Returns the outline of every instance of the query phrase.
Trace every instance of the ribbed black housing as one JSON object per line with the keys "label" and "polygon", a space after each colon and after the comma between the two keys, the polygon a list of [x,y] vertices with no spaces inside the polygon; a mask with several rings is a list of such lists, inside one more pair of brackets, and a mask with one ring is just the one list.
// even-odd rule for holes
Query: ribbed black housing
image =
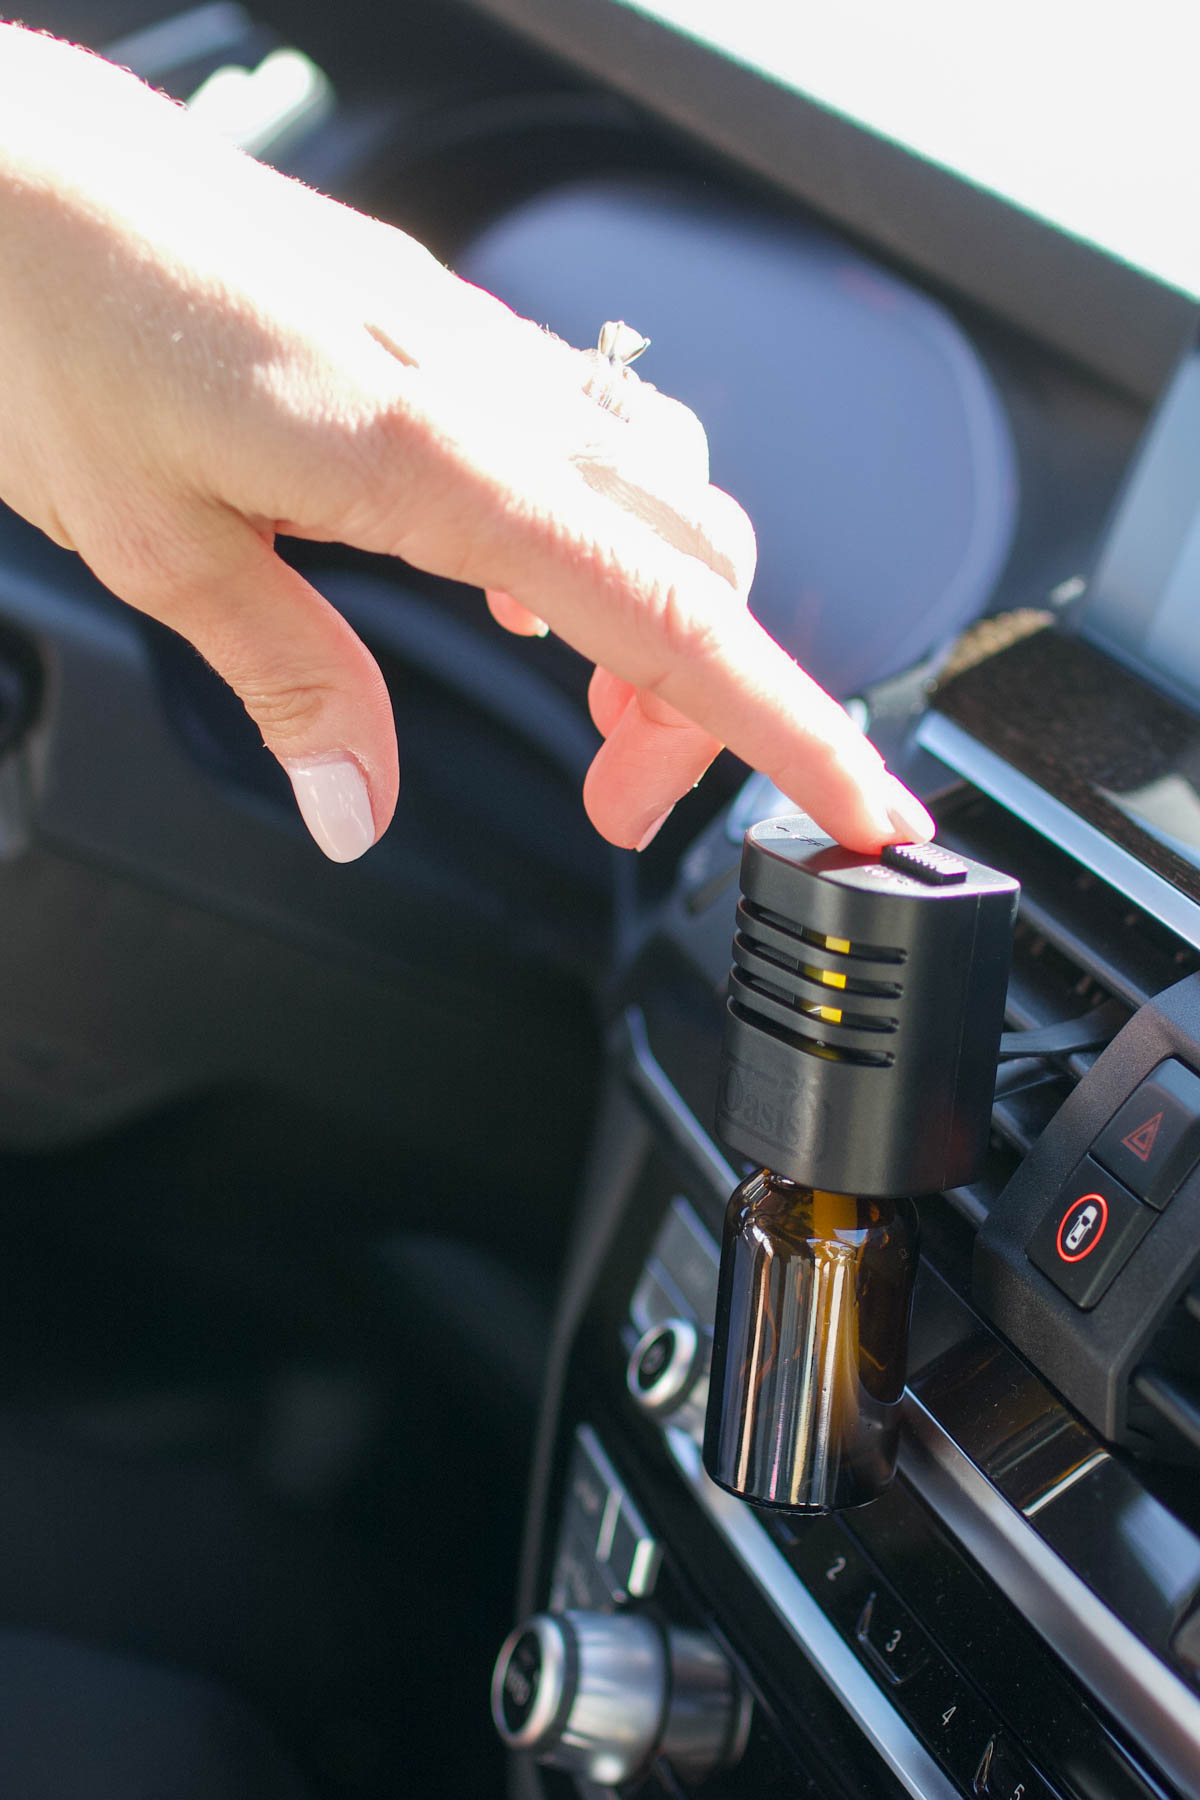
{"label": "ribbed black housing", "polygon": [[807,1186],[849,1194],[898,1197],[938,1191],[976,1178],[985,1157],[1019,883],[974,861],[955,885],[931,886],[874,858],[843,850],[802,816],[764,821],[746,834],[716,1122],[719,1135],[732,1150]]}

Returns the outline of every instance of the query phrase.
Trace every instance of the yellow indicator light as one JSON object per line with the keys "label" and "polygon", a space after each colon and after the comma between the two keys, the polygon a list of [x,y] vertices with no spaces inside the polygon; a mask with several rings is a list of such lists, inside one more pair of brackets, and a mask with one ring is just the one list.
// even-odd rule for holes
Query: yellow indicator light
{"label": "yellow indicator light", "polygon": [[846,977],[839,973],[823,969],[810,965],[802,965],[802,973],[809,978],[829,987],[840,989],[846,989]]}
{"label": "yellow indicator light", "polygon": [[824,1021],[836,1024],[842,1023],[843,1014],[840,1008],[822,1006],[817,1009],[819,1017]]}
{"label": "yellow indicator light", "polygon": [[824,941],[826,950],[842,954],[849,954],[851,949],[850,941],[830,936],[826,936]]}

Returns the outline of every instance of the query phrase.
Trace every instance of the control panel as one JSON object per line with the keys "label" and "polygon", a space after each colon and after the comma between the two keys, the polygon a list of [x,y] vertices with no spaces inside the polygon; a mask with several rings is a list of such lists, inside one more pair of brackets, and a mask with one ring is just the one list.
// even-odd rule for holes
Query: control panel
{"label": "control panel", "polygon": [[992,1209],[975,1245],[973,1290],[976,1301],[1061,1395],[1110,1443],[1172,1462],[1200,1462],[1200,1396],[1193,1376],[1200,1347],[1200,1113],[1200,977],[1191,976],[1142,1005],[1074,1088]]}
{"label": "control panel", "polygon": [[659,1758],[669,1763],[675,1780],[701,1783],[717,1771],[739,1765],[747,1744],[754,1712],[752,1697],[721,1647],[705,1630],[674,1623],[665,1608],[653,1605],[662,1564],[662,1545],[650,1532],[591,1424],[576,1427],[564,1493],[548,1610],[520,1623],[503,1645],[493,1674],[492,1713],[498,1732],[511,1749],[527,1751],[544,1764],[570,1772],[594,1788],[607,1789],[643,1775]]}
{"label": "control panel", "polygon": [[[642,1413],[660,1424],[698,1498],[723,1524],[800,1638],[812,1646],[822,1677],[851,1697],[865,1677],[882,1712],[856,1698],[864,1718],[885,1721],[881,1735],[892,1747],[912,1745],[907,1768],[913,1790],[994,1800],[1144,1800],[1153,1791],[1056,1659],[983,1569],[974,1565],[903,1475],[872,1505],[825,1518],[756,1511],[716,1491],[700,1467],[694,1397],[705,1381],[697,1341],[703,1343],[715,1292],[717,1248],[711,1231],[686,1196],[671,1199],[631,1297],[624,1335],[627,1389]],[[940,1790],[918,1759],[927,1757],[946,1783]],[[825,1639],[816,1628],[814,1614],[835,1635]]]}
{"label": "control panel", "polygon": [[1095,1307],[1200,1160],[1200,1077],[1176,1058],[1165,1059],[1119,1107],[1053,1200],[1029,1242],[1028,1257],[1076,1306],[1086,1310]]}
{"label": "control panel", "polygon": [[[929,1201],[897,1477],[873,1504],[831,1517],[796,1517],[748,1504],[707,1478],[701,1452],[723,1204],[732,1171],[655,1058],[641,1013],[626,1014],[626,1080],[656,1132],[591,1276],[591,1295],[568,1363],[547,1495],[550,1524],[527,1588],[532,1614],[506,1644],[492,1698],[502,1736],[558,1771],[538,1793],[566,1794],[570,1780],[588,1800],[629,1780],[678,1800],[827,1800],[847,1792],[889,1800],[1200,1800],[1200,1539],[1162,1505],[1128,1459],[1115,1458],[967,1301],[963,1236],[947,1203]],[[1200,1062],[1180,1015],[1200,998],[1188,989],[1144,1009],[1080,1083],[1088,1107],[1065,1105],[1028,1158],[1038,1179],[1025,1191],[1014,1179],[981,1234],[985,1259],[1000,1227],[1027,1303],[1019,1327],[1109,1334],[1144,1256],[1172,1265],[1159,1297],[1188,1292],[1200,1240],[1190,1214],[1200,1187],[1191,1110]],[[1091,1272],[1121,1239],[1126,1197],[1140,1236],[1095,1302],[1077,1303],[1034,1257]],[[670,1709],[672,1694],[709,1695],[711,1733],[690,1743]]]}

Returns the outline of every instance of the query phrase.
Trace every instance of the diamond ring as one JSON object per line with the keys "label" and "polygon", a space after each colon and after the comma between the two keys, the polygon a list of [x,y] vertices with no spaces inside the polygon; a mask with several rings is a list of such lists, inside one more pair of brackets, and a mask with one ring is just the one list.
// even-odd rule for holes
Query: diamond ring
{"label": "diamond ring", "polygon": [[623,321],[606,321],[601,327],[596,350],[592,352],[593,370],[584,386],[584,392],[606,411],[625,417],[624,404],[637,378],[629,366],[650,346],[650,340]]}

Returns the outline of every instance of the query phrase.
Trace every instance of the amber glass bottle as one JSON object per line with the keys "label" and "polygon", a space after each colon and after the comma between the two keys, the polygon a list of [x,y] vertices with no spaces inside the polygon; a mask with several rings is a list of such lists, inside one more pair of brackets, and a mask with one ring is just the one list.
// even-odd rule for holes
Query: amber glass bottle
{"label": "amber glass bottle", "polygon": [[859,1198],[816,1190],[763,1170],[735,1189],[726,1214],[704,1458],[709,1475],[722,1487],[757,1504],[817,1513],[866,1503],[886,1488],[894,1468],[917,1246],[917,1212],[911,1201]]}

